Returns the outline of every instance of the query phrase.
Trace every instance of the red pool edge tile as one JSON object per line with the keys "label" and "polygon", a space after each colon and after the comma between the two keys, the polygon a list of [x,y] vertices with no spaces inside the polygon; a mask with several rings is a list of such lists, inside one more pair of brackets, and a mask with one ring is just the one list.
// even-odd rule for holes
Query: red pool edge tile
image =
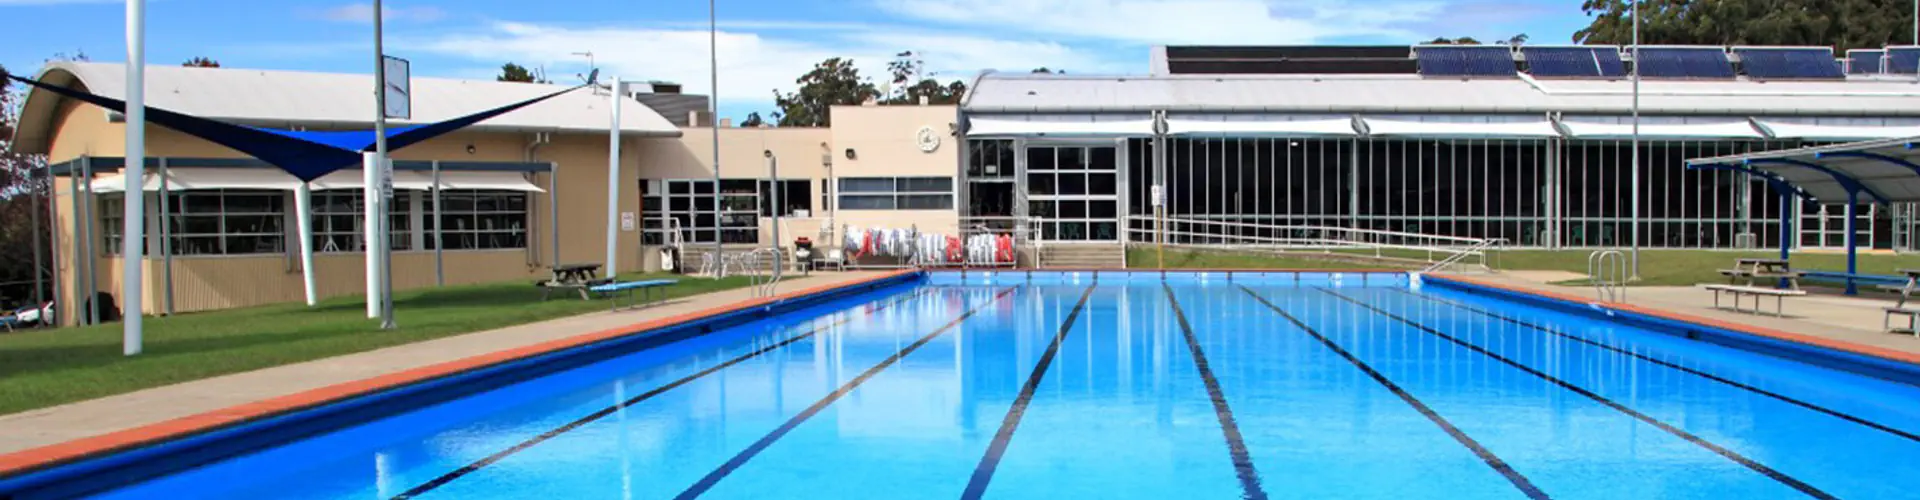
{"label": "red pool edge tile", "polygon": [[1737,332],[1754,336],[1910,364],[1920,365],[1920,354],[1778,330],[1752,325],[1731,322],[1631,304],[1599,301],[1593,299],[1552,291],[1523,288],[1450,274],[1432,274],[1426,276],[1444,280],[1582,304],[1601,303],[1608,308],[1676,321]]}
{"label": "red pool edge tile", "polygon": [[745,300],[711,308],[425,366],[354,381],[346,382],[70,441],[0,455],[0,477],[15,475],[158,443],[252,421],[312,408],[463,372],[646,332],[677,324],[721,315],[786,300],[868,284],[919,272],[915,270],[900,270],[852,281],[817,286],[768,297]]}

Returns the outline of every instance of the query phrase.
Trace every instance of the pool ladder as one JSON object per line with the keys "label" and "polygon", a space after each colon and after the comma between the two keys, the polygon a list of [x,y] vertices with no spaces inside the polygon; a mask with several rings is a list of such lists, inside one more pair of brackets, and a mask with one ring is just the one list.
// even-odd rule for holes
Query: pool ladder
{"label": "pool ladder", "polygon": [[1616,250],[1602,250],[1589,253],[1587,264],[1587,272],[1589,280],[1595,289],[1598,300],[1605,302],[1621,302],[1626,296],[1624,286],[1628,280],[1629,268],[1624,254]]}

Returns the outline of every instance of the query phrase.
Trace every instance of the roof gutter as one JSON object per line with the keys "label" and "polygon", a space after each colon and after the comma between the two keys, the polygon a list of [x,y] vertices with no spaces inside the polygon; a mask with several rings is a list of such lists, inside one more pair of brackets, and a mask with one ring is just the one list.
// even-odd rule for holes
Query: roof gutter
{"label": "roof gutter", "polygon": [[[1718,96],[1727,97],[1920,97],[1920,90],[1892,92],[1884,91],[1867,92],[1853,91],[1797,91],[1777,90],[1755,91],[1727,90],[1650,90],[1643,88],[1639,91],[1641,96],[1712,97]],[[1632,90],[1600,90],[1596,89],[1578,90],[1557,90],[1550,88],[1540,81],[1525,73],[1516,73],[1520,79],[1543,94],[1553,96],[1632,96]]]}

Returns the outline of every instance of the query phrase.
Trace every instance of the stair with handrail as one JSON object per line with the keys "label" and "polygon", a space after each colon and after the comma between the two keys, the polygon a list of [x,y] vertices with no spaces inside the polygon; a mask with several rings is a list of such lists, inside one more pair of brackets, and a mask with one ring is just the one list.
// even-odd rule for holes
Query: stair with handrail
{"label": "stair with handrail", "polygon": [[1629,280],[1628,267],[1624,254],[1617,250],[1598,250],[1589,254],[1587,264],[1588,279],[1595,289],[1597,299],[1603,302],[1622,302],[1625,298],[1625,291],[1623,287]]}

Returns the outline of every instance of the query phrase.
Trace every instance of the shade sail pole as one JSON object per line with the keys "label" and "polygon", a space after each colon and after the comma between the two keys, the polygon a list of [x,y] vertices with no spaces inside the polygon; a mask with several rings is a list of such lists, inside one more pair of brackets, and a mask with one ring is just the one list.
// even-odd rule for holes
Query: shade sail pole
{"label": "shade sail pole", "polygon": [[123,310],[123,355],[130,356],[139,355],[143,349],[143,289],[145,285],[143,275],[145,243],[144,188],[145,139],[144,134],[146,124],[144,96],[144,0],[128,0],[126,6],[126,29],[128,56],[126,66],[127,108],[125,112],[126,162],[124,168],[125,189],[123,206],[121,303]]}
{"label": "shade sail pole", "polygon": [[605,277],[612,278],[617,275],[617,258],[619,221],[619,206],[621,151],[621,122],[623,83],[617,76],[610,79],[610,97],[609,158],[607,187],[605,267]]}
{"label": "shade sail pole", "polygon": [[387,181],[391,178],[391,161],[388,155],[388,141],[386,135],[387,93],[386,63],[383,46],[383,0],[373,0],[373,16],[375,61],[375,89],[376,109],[374,125],[377,178],[383,181],[374,191],[368,204],[378,216],[373,227],[377,229],[378,248],[369,248],[369,257],[377,256],[375,271],[379,280],[379,316],[381,320],[381,330],[391,330],[397,327],[393,314],[391,271],[390,263],[391,255],[387,194],[389,190]]}
{"label": "shade sail pole", "polygon": [[315,306],[317,302],[313,250],[312,213],[311,206],[311,187],[309,182],[301,182],[296,190],[296,222],[299,240],[299,256],[302,273],[306,305]]}
{"label": "shade sail pole", "polygon": [[366,313],[368,318],[379,318],[381,313],[380,286],[376,248],[379,243],[378,206],[375,200],[379,197],[378,184],[379,153],[363,153],[362,175],[363,215],[364,219],[362,245],[365,253],[366,295]]}

